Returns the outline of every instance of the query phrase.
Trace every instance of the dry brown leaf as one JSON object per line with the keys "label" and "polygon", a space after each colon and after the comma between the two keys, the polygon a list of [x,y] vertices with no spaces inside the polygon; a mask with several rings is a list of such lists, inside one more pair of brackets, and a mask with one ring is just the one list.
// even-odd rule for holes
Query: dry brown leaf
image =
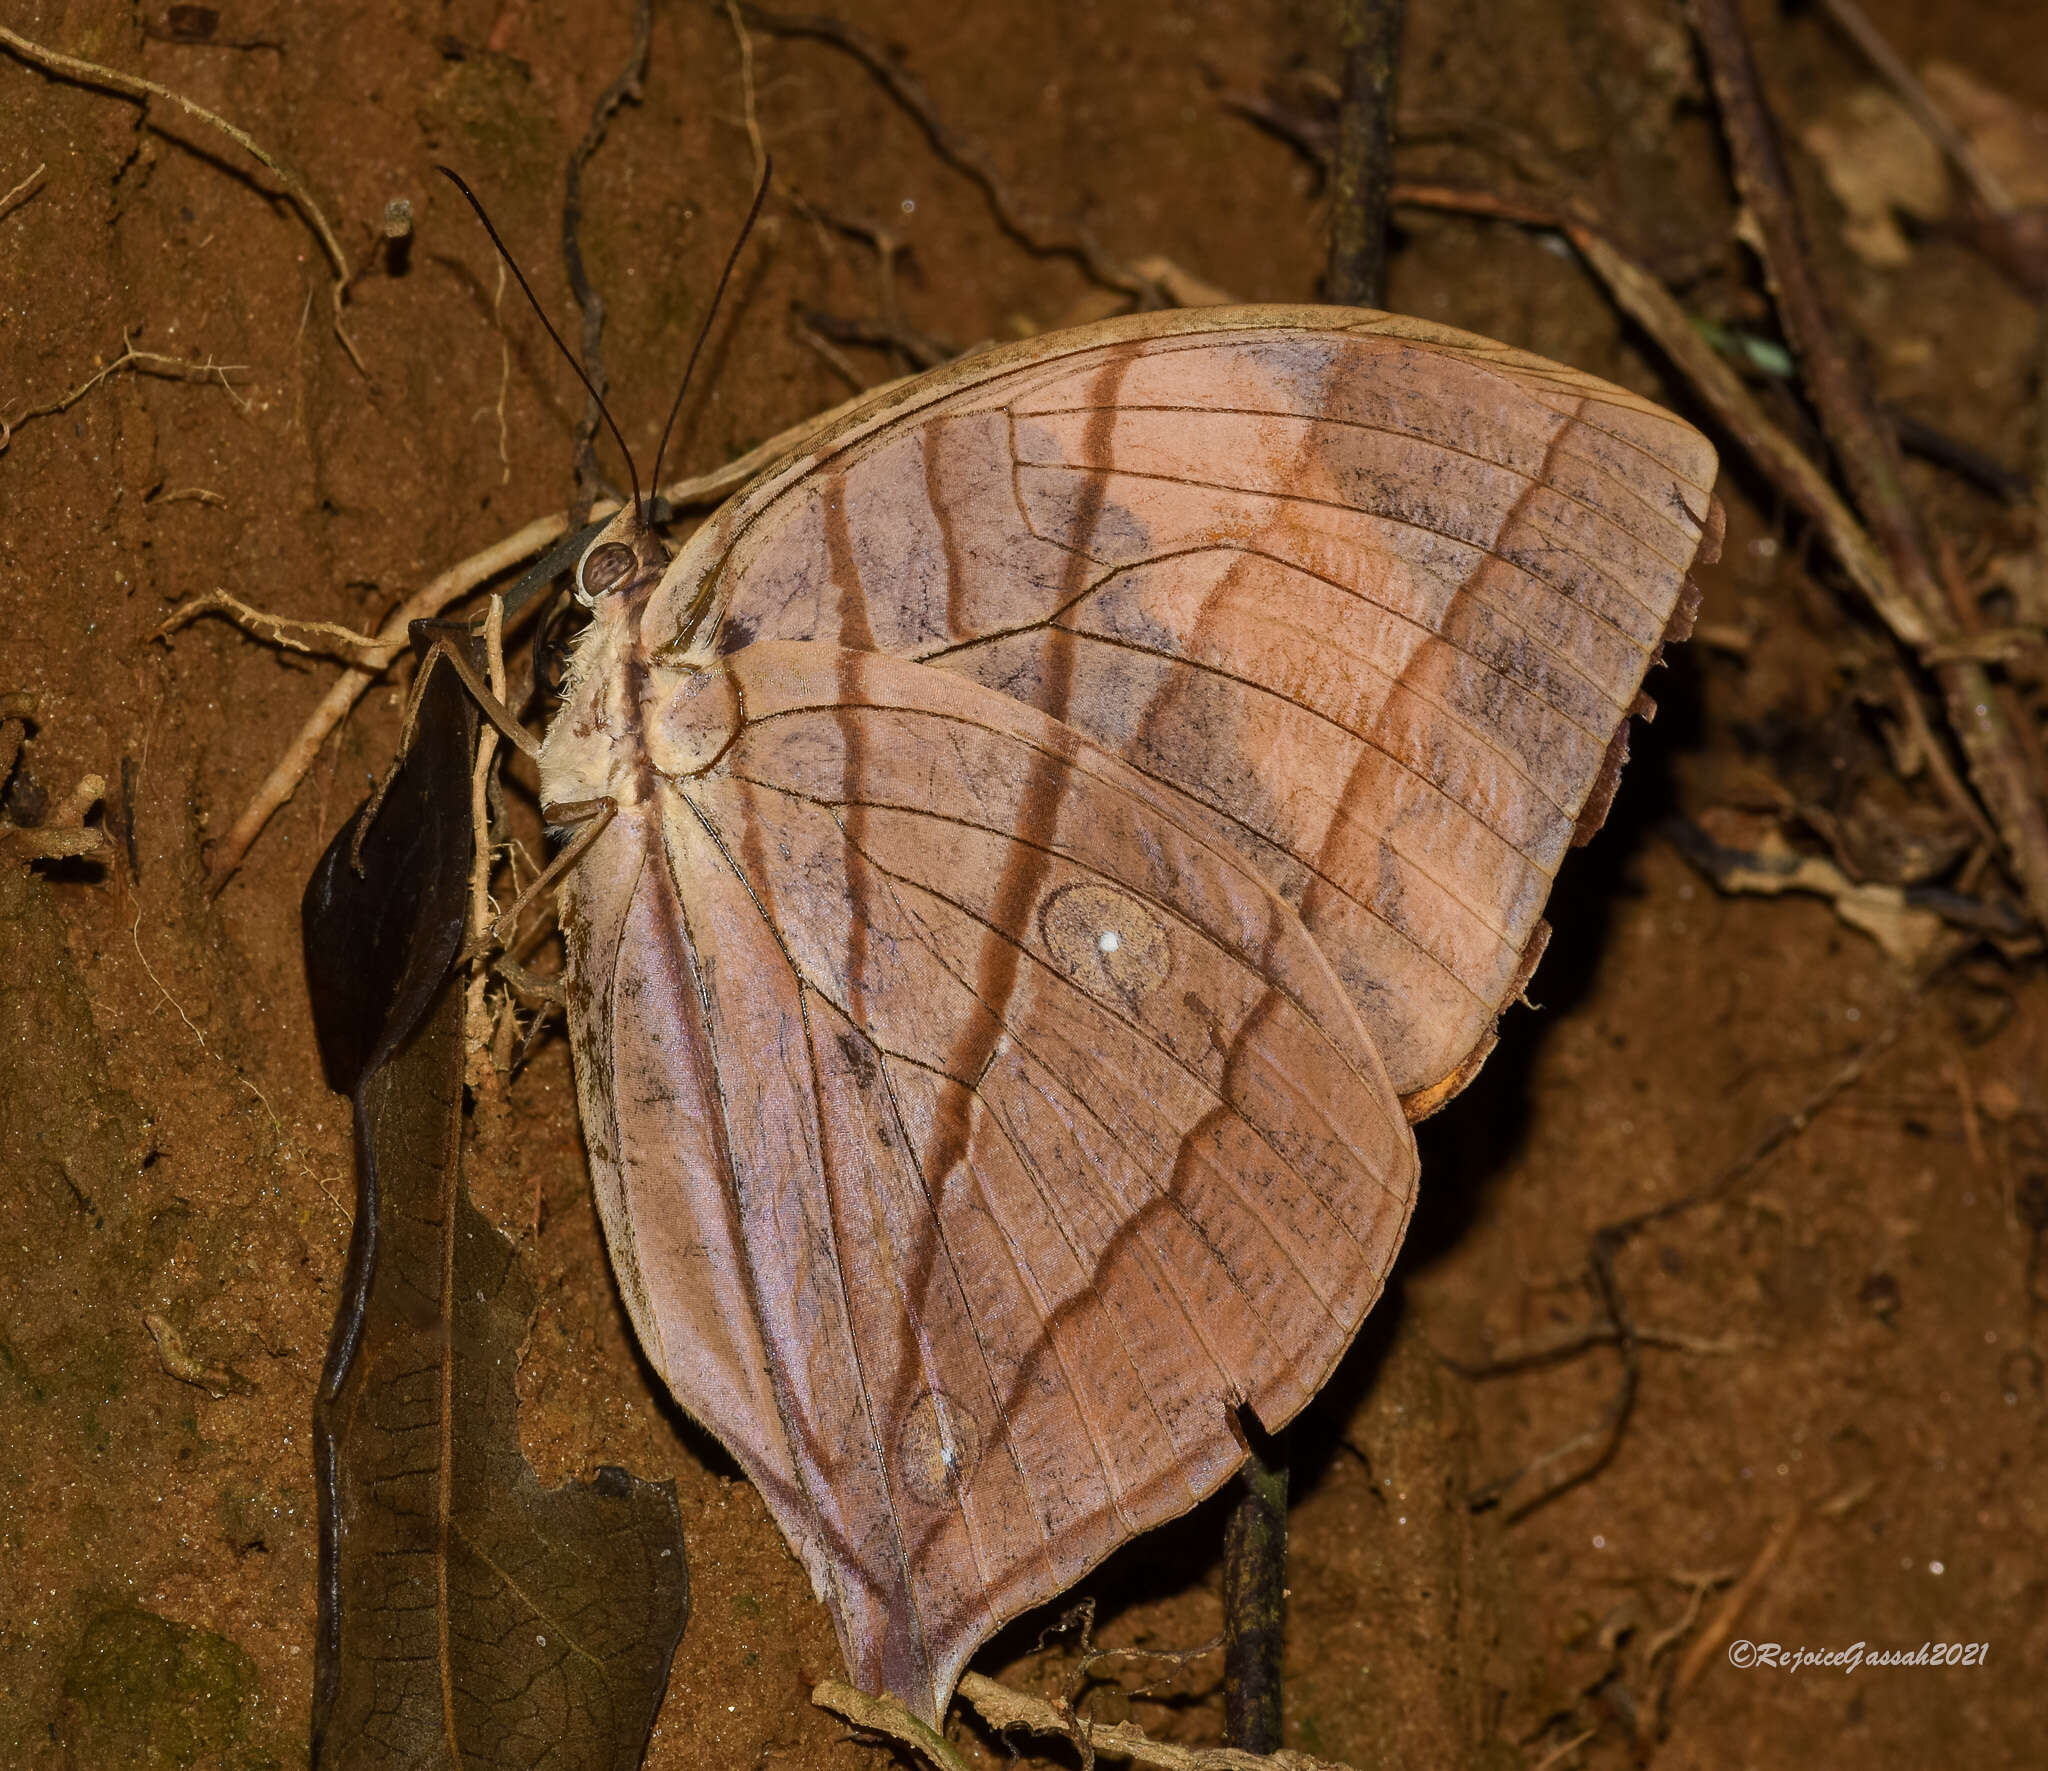
{"label": "dry brown leaf", "polygon": [[1966,137],[1985,167],[2002,182],[2015,204],[2024,207],[2048,203],[2048,114],[2036,111],[1983,83],[1958,65],[1933,60],[1922,68],[1922,79],[1931,98]]}
{"label": "dry brown leaf", "polygon": [[1880,88],[1868,85],[1849,94],[1804,130],[1802,141],[1819,163],[1830,189],[1844,210],[1843,236],[1852,251],[1872,265],[1891,269],[1907,262],[1912,250],[1896,218],[1899,212],[1927,222],[1946,214],[1950,201],[1949,179],[1939,150],[1899,100]]}
{"label": "dry brown leaf", "polygon": [[[1841,921],[1873,938],[1893,961],[1912,970],[1925,963],[1945,934],[1939,914],[1908,902],[1904,890],[1896,885],[1853,882],[1831,859],[1797,852],[1773,825],[1758,832],[1756,819],[1716,807],[1701,815],[1698,830],[1713,846],[1712,852],[1687,850],[1723,893],[1776,896],[1795,891],[1829,899]],[[1750,838],[1737,848],[1732,841]]]}

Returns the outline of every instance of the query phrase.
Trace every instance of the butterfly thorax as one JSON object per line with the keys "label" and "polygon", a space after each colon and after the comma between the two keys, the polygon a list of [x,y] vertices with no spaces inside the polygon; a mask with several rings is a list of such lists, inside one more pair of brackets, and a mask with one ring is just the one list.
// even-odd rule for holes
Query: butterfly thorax
{"label": "butterfly thorax", "polygon": [[683,780],[700,774],[717,762],[737,734],[744,716],[738,685],[723,661],[691,655],[675,647],[650,647],[644,636],[644,618],[655,574],[594,598],[593,617],[572,651],[564,702],[548,731],[540,757],[543,804],[556,805],[609,797],[622,809],[647,803],[660,779]]}
{"label": "butterfly thorax", "polygon": [[562,705],[550,724],[539,756],[543,806],[568,805],[610,798],[620,810],[646,803],[652,789],[652,768],[646,752],[643,709],[655,667],[641,638],[642,617],[648,598],[670,563],[670,550],[630,504],[612,519],[585,550],[577,565],[573,589],[576,600],[591,610],[591,619],[572,647]]}
{"label": "butterfly thorax", "polygon": [[578,637],[571,653],[563,703],[550,723],[538,758],[543,806],[569,805],[609,798],[626,808],[645,800],[645,766],[635,679],[645,677],[647,666],[637,643],[637,622],[619,599],[606,598],[598,603],[589,624]]}

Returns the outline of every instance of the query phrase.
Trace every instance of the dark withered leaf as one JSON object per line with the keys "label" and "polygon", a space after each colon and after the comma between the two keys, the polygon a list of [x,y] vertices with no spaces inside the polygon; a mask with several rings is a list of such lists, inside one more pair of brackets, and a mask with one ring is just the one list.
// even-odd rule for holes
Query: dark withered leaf
{"label": "dark withered leaf", "polygon": [[460,1178],[464,998],[453,963],[462,941],[470,854],[469,771],[478,729],[475,707],[449,670],[430,679],[413,748],[355,856],[353,820],[321,859],[303,903],[304,935],[318,1037],[329,1082],[354,1096],[358,1199],[349,1266],[314,1417],[322,1544],[312,1752],[322,1771],[547,1765],[565,1771],[631,1771],[642,1756],[688,1607],[683,1541],[673,1489],[607,1468],[595,1482],[545,1490],[519,1451],[516,1362],[536,1301],[515,1249],[472,1205]]}
{"label": "dark withered leaf", "polygon": [[[302,902],[302,936],[317,1040],[328,1085],[340,1094],[353,1094],[369,1069],[385,1060],[423,1019],[463,943],[472,848],[468,777],[481,715],[452,672],[438,669],[429,680],[412,746],[358,852],[355,834],[369,802],[351,818],[318,861]],[[450,624],[415,623],[414,648],[422,652],[437,634],[453,643],[467,643],[466,631]]]}

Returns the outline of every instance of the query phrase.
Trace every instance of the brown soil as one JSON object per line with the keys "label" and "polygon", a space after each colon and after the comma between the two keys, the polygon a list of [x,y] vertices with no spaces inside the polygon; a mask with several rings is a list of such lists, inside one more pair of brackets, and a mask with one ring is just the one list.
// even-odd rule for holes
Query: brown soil
{"label": "brown soil", "polygon": [[[347,312],[367,379],[329,331],[327,266],[275,182],[198,123],[0,61],[0,189],[46,163],[45,184],[0,221],[0,417],[56,397],[132,346],[232,366],[211,382],[115,374],[0,454],[6,637],[0,687],[38,695],[37,729],[6,802],[18,820],[97,770],[131,854],[1,876],[0,1762],[27,1767],[300,1765],[306,1757],[315,1533],[307,1422],[347,1243],[347,1115],[320,1084],[299,960],[297,902],[311,864],[392,748],[400,690],[366,699],[217,901],[202,893],[205,857],[335,673],[208,623],[152,641],[173,603],[219,585],[279,612],[366,627],[434,571],[566,500],[577,395],[512,291],[497,331],[495,260],[432,161],[466,172],[558,316],[571,310],[556,248],[563,160],[627,48],[631,8],[514,0],[311,7],[229,0],[210,43],[172,41],[189,7],[22,0],[8,22],[41,42],[151,76],[232,117],[301,168],[359,264]],[[1629,1764],[1681,1659],[1742,1573],[1797,1520],[1727,1633],[1813,1649],[1988,1641],[1984,1668],[1741,1671],[1717,1645],[1665,1710],[1660,1765],[2034,1764],[2048,1621],[2048,1442],[2024,1213],[2048,1163],[2048,985],[1986,952],[1918,990],[1819,903],[1718,898],[1657,833],[1671,813],[1762,802],[1768,774],[1861,767],[1870,739],[1845,705],[1856,659],[1883,655],[1741,467],[1704,620],[1752,635],[1746,655],[1694,645],[1674,661],[1607,830],[1560,880],[1551,950],[1481,1081],[1424,1131],[1425,1197],[1392,1293],[1296,1437],[1289,1742],[1359,1766]],[[1335,63],[1321,5],[956,5],[848,7],[903,49],[945,118],[978,135],[1030,210],[1084,221],[1120,256],[1164,255],[1244,299],[1304,299],[1315,289],[1324,214],[1298,156],[1219,105],[1218,88]],[[524,1238],[544,1297],[522,1371],[528,1453],[550,1481],[612,1462],[678,1483],[695,1595],[650,1765],[823,1767],[887,1762],[805,1701],[838,1661],[828,1624],[753,1493],[649,1385],[605,1268],[558,1037],[477,1124],[477,1193]],[[1440,164],[1500,181],[1471,120],[1507,123],[1543,145],[1698,313],[1767,327],[1678,7],[1656,0],[1449,0],[1411,6],[1403,106],[1453,125]],[[589,167],[585,232],[621,422],[644,459],[752,176],[733,30],[710,6],[661,5],[648,84]],[[1104,311],[1078,270],[1022,250],[872,81],[829,49],[755,38],[760,120],[787,192],[898,234],[907,319],[955,347]],[[1798,160],[1828,272],[1891,400],[2010,463],[2026,458],[2033,327],[2026,303],[1956,241],[1930,238],[1894,273],[1846,257],[1811,164]],[[1638,1323],[1682,1342],[1644,1348],[1638,1405],[1611,1462],[1526,1518],[1466,1498],[1599,1418],[1618,1375],[1614,1350],[1472,1385],[1439,1362],[1588,1321],[1587,1238],[1598,1225],[1703,1183],[1895,1019],[1899,1038],[1854,1087],[1716,1206],[1673,1219],[1623,1252],[1617,1276]],[[791,329],[792,304],[870,318],[881,300],[870,251],[781,207],[772,211],[690,411],[683,466],[710,466],[851,391]],[[1561,358],[1684,405],[1572,259],[1512,227],[1404,215],[1389,303]],[[1216,1504],[1127,1550],[1093,1582],[1105,1644],[1191,1648],[1219,1630]],[[1941,52],[2016,99],[2048,109],[2048,15],[2021,0],[1871,7],[1911,62]],[[1184,1667],[1109,1665],[1096,1708],[1190,1741],[1219,1737],[1215,1656]],[[1817,16],[1755,12],[1781,110],[1810,115],[1866,77]],[[1974,559],[2014,542],[1998,506],[1917,467],[1913,484]],[[1008,1631],[983,1666],[1046,1685],[1073,1664],[1070,1643],[1033,1652],[1044,1618]],[[235,1379],[216,1395],[166,1372],[146,1312]],[[373,263],[375,224],[397,196],[420,217],[408,274]],[[1001,1764],[1003,1748],[959,1728],[971,1762]]]}

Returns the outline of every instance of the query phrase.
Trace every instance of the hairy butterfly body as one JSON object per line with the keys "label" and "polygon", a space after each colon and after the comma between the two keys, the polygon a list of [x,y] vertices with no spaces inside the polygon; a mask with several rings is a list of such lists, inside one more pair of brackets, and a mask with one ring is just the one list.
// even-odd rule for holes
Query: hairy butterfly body
{"label": "hairy butterfly body", "polygon": [[1542,907],[1562,853],[1604,815],[1645,671],[1692,620],[1691,566],[1719,542],[1712,449],[1692,428],[1624,390],[1464,333],[1356,309],[1242,308],[1137,316],[990,352],[877,395],[732,500],[673,559],[630,508],[585,553],[578,583],[593,612],[540,758],[548,806],[614,808],[564,885],[572,1044],[600,1211],[635,1329],[665,1382],[747,1469],[834,1615],[851,1674],[936,1721],[969,1654],[998,1626],[1217,1487],[1243,1459],[1235,1408],[1276,1429],[1324,1382],[1379,1292],[1407,1224],[1417,1173],[1410,1124],[1469,1080],[1542,948]]}

